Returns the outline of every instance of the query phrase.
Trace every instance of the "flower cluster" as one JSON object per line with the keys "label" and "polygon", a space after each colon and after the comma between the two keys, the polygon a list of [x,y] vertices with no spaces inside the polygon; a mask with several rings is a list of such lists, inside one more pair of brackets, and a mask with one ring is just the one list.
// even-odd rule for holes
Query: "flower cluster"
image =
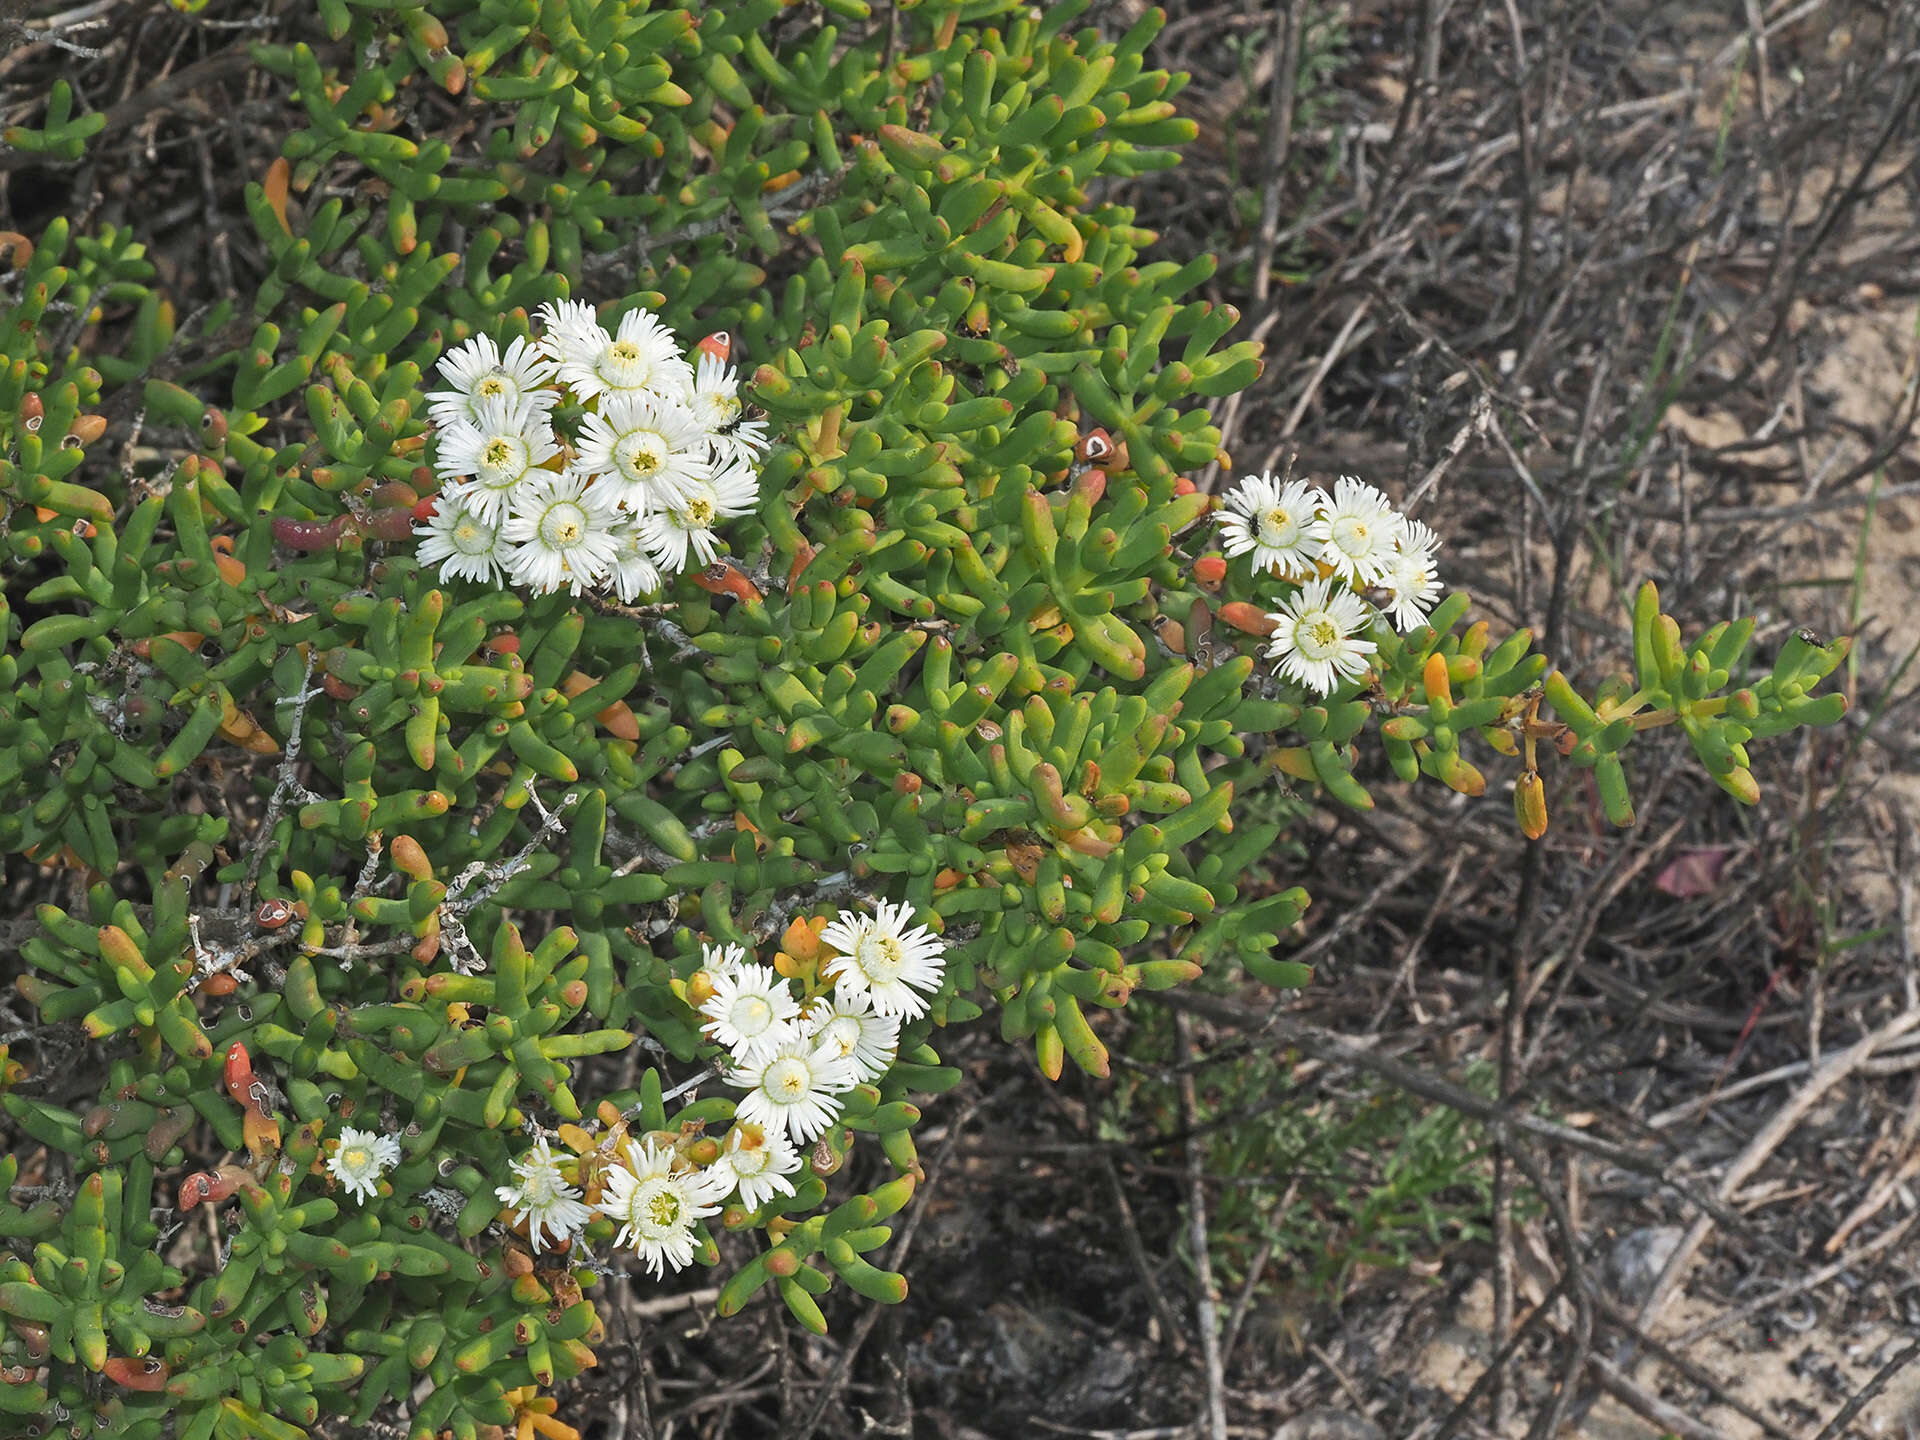
{"label": "flower cluster", "polygon": [[[646,310],[629,311],[610,334],[583,300],[543,305],[539,338],[514,340],[503,353],[493,338],[479,335],[446,354],[438,370],[450,388],[429,395],[431,417],[438,428],[435,469],[443,485],[431,515],[415,527],[421,563],[438,566],[440,578],[516,583],[538,594],[605,586],[627,604],[659,589],[669,575],[718,558],[720,523],[751,512],[758,500],[757,462],[769,443],[764,421],[745,420],[727,335],[708,336],[685,357],[671,331]],[[562,405],[579,416],[572,436],[554,427]]]}
{"label": "flower cluster", "polygon": [[1248,555],[1256,573],[1264,571],[1299,588],[1268,616],[1275,626],[1267,651],[1282,675],[1323,696],[1344,680],[1362,677],[1378,644],[1366,636],[1375,624],[1390,622],[1405,633],[1424,623],[1442,588],[1434,566],[1440,540],[1427,525],[1400,515],[1380,491],[1353,476],[1340,476],[1330,494],[1302,480],[1284,480],[1267,473],[1244,478],[1226,497],[1218,521],[1226,555]]}
{"label": "flower cluster", "polygon": [[663,1134],[620,1138],[593,1200],[541,1139],[511,1166],[517,1182],[494,1192],[535,1249],[564,1247],[598,1212],[619,1225],[615,1244],[633,1249],[656,1277],[693,1263],[695,1223],[716,1213],[730,1196],[749,1211],[796,1191],[792,1177],[803,1167],[801,1147],[816,1140],[836,1121],[846,1092],[885,1073],[898,1051],[902,1023],[924,1014],[946,971],[941,942],[926,927],[912,924],[910,907],[879,902],[871,915],[846,911],[807,932],[836,954],[818,956],[804,999],[794,988],[800,981],[755,960],[739,945],[708,945],[688,989],[709,1038],[726,1050],[722,1073],[743,1092],[727,1135],[704,1154]]}
{"label": "flower cluster", "polygon": [[924,1014],[944,975],[945,962],[940,940],[924,926],[912,925],[910,907],[878,902],[872,916],[845,910],[820,930],[819,941],[839,953],[820,965],[821,988],[801,1002],[788,979],[772,967],[749,962],[740,947],[707,947],[697,990],[708,1036],[729,1050],[729,1081],[747,1092],[736,1113],[797,1145],[816,1140],[836,1119],[843,1093],[884,1073],[897,1050],[901,1025]]}

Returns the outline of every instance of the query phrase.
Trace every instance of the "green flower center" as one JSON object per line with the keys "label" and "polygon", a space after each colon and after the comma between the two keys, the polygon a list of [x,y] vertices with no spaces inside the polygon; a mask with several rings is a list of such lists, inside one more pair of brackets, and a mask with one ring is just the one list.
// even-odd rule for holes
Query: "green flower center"
{"label": "green flower center", "polygon": [[670,1180],[657,1176],[642,1183],[632,1197],[629,1214],[634,1228],[651,1238],[659,1238],[670,1233],[683,1222],[684,1200]]}

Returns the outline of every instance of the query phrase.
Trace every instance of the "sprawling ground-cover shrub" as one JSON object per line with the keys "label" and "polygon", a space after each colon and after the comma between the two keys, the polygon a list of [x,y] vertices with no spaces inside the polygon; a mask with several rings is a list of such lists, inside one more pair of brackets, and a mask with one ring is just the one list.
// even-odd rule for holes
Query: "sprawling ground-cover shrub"
{"label": "sprawling ground-cover shrub", "polygon": [[[721,1258],[713,1230],[739,1231],[723,1312],[768,1286],[809,1326],[833,1280],[885,1301],[905,1282],[868,1261],[914,1187],[916,1098],[955,1084],[938,1036],[992,1004],[1005,1037],[1103,1074],[1097,1011],[1233,962],[1281,985],[1307,978],[1271,954],[1307,900],[1240,889],[1274,827],[1233,825],[1233,798],[1281,771],[1363,806],[1356,743],[1373,719],[1396,772],[1482,790],[1458,743],[1471,730],[1527,761],[1515,798],[1531,832],[1545,824],[1537,745],[1593,768],[1615,819],[1631,818],[1620,754],[1638,727],[1677,721],[1730,792],[1752,799],[1743,741],[1839,713],[1804,692],[1840,655],[1792,640],[1769,676],[1738,690],[1749,627],[1717,630],[1686,650],[1649,591],[1637,620],[1637,679],[1589,708],[1518,635],[1496,645],[1455,596],[1403,636],[1374,625],[1364,669],[1276,676],[1258,659],[1307,592],[1245,545],[1180,478],[1218,451],[1205,406],[1256,373],[1230,310],[1189,298],[1211,262],[1139,259],[1151,236],[1102,186],[1174,160],[1173,81],[1140,63],[1155,17],[1114,39],[1071,29],[1084,7],[930,1],[868,24],[862,3],[803,8],[502,0],[395,8],[326,0],[313,43],[259,51],[311,117],[248,196],[272,265],[248,316],[218,308],[181,332],[132,234],[46,235],[13,243],[0,396],[9,520],[0,717],[0,845],[68,874],[75,899],[39,910],[18,984],[45,1026],[0,1100],[20,1142],[4,1171],[40,1187],[0,1204],[0,1410],[134,1435],[294,1435],[323,1413],[467,1435],[548,1415],[542,1391],[594,1362],[596,1265],[660,1271]],[[430,371],[452,347],[535,338],[542,305],[589,301],[605,324],[650,311],[686,341],[723,330],[775,441],[722,561],[627,598],[442,575],[415,538],[449,441],[429,413]],[[834,1104],[792,1125],[731,1002],[754,985],[773,1025],[823,1024],[876,920],[933,976],[872,1035],[856,1021],[813,1079]],[[72,160],[89,132],[62,92],[24,143]],[[134,411],[166,463],[123,468],[103,411]],[[789,1195],[747,1163],[755,1124],[796,1146]],[[199,1204],[221,1207],[217,1255],[173,1235]],[[77,1024],[99,1072],[48,1064]]]}

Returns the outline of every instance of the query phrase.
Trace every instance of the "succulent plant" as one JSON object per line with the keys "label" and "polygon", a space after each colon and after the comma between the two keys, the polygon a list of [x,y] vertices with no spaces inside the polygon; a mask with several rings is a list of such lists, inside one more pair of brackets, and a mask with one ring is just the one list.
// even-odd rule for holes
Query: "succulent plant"
{"label": "succulent plant", "polygon": [[[68,1415],[125,1436],[297,1436],[319,1416],[405,1418],[414,1436],[564,1429],[543,1392],[595,1362],[594,1251],[610,1254],[615,1168],[660,1156],[668,1179],[711,1169],[738,1105],[695,989],[713,947],[737,946],[813,999],[846,967],[822,927],[870,898],[901,906],[941,940],[938,990],[900,1024],[891,1064],[848,1089],[787,1193],[714,1211],[731,1257],[723,1313],[770,1285],[811,1328],[834,1281],[871,1300],[899,1300],[906,1280],[873,1262],[916,1182],[918,1100],[956,1085],[939,1033],[992,1011],[1049,1073],[1107,1070],[1099,1013],[1224,964],[1284,986],[1308,977],[1274,952],[1308,900],[1246,885],[1275,829],[1235,825],[1234,798],[1282,773],[1365,807],[1359,747],[1377,742],[1396,774],[1480,793],[1467,736],[1527,760],[1517,800],[1530,834],[1546,823],[1534,749],[1543,739],[1593,771],[1612,818],[1631,821],[1622,755],[1640,728],[1677,722],[1724,789],[1754,799],[1746,742],[1839,717],[1840,699],[1807,694],[1845,649],[1791,640],[1766,679],[1744,684],[1750,625],[1716,628],[1688,649],[1645,591],[1633,681],[1589,705],[1519,633],[1496,642],[1455,594],[1403,637],[1382,626],[1367,671],[1320,694],[1257,663],[1286,586],[1209,550],[1211,504],[1182,474],[1221,457],[1206,405],[1258,373],[1231,308],[1192,297],[1212,260],[1140,260],[1153,238],[1106,183],[1175,163],[1177,79],[1144,66],[1157,12],[1115,39],[1071,27],[1087,8],[928,0],[875,23],[860,0],[794,13],[773,0],[722,5],[462,0],[395,6],[321,0],[327,43],[255,49],[309,116],[247,198],[272,267],[248,314],[222,304],[183,330],[130,233],[16,235],[0,341],[0,490],[9,502],[0,655],[0,848],[73,873],[85,903],[41,907],[17,984],[47,1026],[81,1025],[108,1078],[81,1106],[62,1076],[7,1067],[1,1101],[42,1194],[0,1207],[0,1410],[21,1434]],[[424,377],[451,346],[532,337],[536,308],[585,298],[607,322],[644,308],[683,336],[730,331],[775,444],[724,557],[642,605],[439,578],[416,556],[415,511],[439,486]],[[529,1167],[527,1130],[559,1143],[555,1184],[601,1212],[560,1249],[499,1194]],[[225,1216],[218,1255],[174,1266],[160,1223],[205,1202]],[[91,132],[57,89],[42,126],[8,140],[72,161]],[[103,447],[108,403],[140,411],[152,459],[127,469]],[[438,134],[406,99],[432,86],[462,120]],[[695,1262],[723,1257],[705,1218],[685,1231]],[[617,1068],[581,1061],[632,1055],[632,1084],[600,1094]],[[209,1149],[227,1162],[172,1178]],[[63,315],[97,321],[78,346]]]}

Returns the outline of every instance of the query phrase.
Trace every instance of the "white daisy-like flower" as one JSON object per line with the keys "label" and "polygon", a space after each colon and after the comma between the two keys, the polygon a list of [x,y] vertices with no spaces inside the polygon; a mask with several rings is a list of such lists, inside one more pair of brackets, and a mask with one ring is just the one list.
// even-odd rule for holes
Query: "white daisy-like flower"
{"label": "white daisy-like flower", "polygon": [[693,390],[694,371],[681,354],[672,332],[654,315],[638,308],[621,317],[617,332],[609,334],[596,320],[592,307],[582,300],[543,304],[538,314],[547,327],[539,342],[541,351],[557,364],[559,378],[583,401],[608,393],[643,392],[684,400]]}
{"label": "white daisy-like flower", "polygon": [[1357,636],[1368,624],[1368,608],[1359,596],[1348,590],[1332,591],[1330,579],[1322,578],[1310,582],[1283,604],[1283,610],[1268,616],[1276,625],[1266,653],[1278,662],[1279,672],[1323,696],[1330,693],[1341,680],[1359,678],[1368,668],[1366,657],[1377,649],[1375,642]]}
{"label": "white daisy-like flower", "polygon": [[441,581],[459,578],[482,582],[498,582],[503,576],[506,547],[500,536],[500,526],[481,517],[471,506],[471,498],[460,485],[450,485],[439,494],[433,513],[423,522],[416,523],[412,532],[419,541],[416,556],[423,568],[438,565]]}
{"label": "white daisy-like flower", "polygon": [[1402,536],[1386,573],[1379,583],[1391,596],[1385,610],[1402,633],[1407,633],[1425,623],[1429,613],[1441,594],[1442,586],[1435,568],[1435,557],[1440,544],[1439,537],[1422,521],[1404,520]]}
{"label": "white daisy-like flower", "polygon": [[822,996],[811,1002],[802,1020],[807,1034],[818,1044],[834,1048],[852,1063],[857,1081],[864,1083],[878,1078],[889,1069],[898,1051],[901,1022],[900,1017],[875,1013],[869,992],[836,993],[832,997]]}
{"label": "white daisy-like flower", "polygon": [[439,431],[435,469],[444,481],[464,480],[469,510],[494,524],[505,518],[513,488],[560,452],[548,414],[523,401],[515,407],[496,400],[482,403],[477,421],[458,420]]}
{"label": "white daisy-like flower", "polygon": [[740,1204],[748,1210],[758,1209],[778,1194],[792,1196],[795,1192],[793,1183],[787,1177],[799,1171],[803,1163],[801,1154],[778,1127],[771,1131],[757,1123],[737,1120],[726,1136],[720,1156],[711,1169],[731,1175],[736,1185]]}
{"label": "white daisy-like flower", "polygon": [[1353,585],[1364,586],[1379,582],[1391,561],[1403,522],[1382,493],[1354,476],[1342,476],[1337,479],[1332,497],[1323,499],[1321,509],[1309,532],[1319,547],[1316,559]]}
{"label": "white daisy-like flower", "polygon": [[909,926],[912,911],[908,905],[877,902],[873,917],[844,910],[820,932],[822,941],[840,951],[842,956],[832,962],[837,997],[866,992],[876,1014],[912,1020],[926,1013],[929,995],[938,991],[945,971],[944,945],[926,926]]}
{"label": "white daisy-like flower", "polygon": [[658,592],[665,580],[653,560],[637,516],[621,513],[614,526],[616,549],[610,570],[609,581],[622,604],[630,604]]}
{"label": "white daisy-like flower", "polygon": [[501,528],[501,539],[512,546],[506,565],[511,578],[543,595],[565,587],[576,596],[608,575],[619,548],[613,529],[618,517],[608,496],[581,475],[540,471],[516,488],[507,520]]}
{"label": "white daisy-like flower", "polygon": [[545,388],[555,377],[555,367],[524,338],[515,338],[503,355],[494,338],[479,334],[445,354],[436,368],[453,389],[428,395],[430,418],[443,428],[461,420],[482,424],[480,407],[491,401],[513,408],[524,402],[544,415],[559,399],[556,391]]}
{"label": "white daisy-like flower", "polygon": [[1225,508],[1217,518],[1225,552],[1229,557],[1250,553],[1255,571],[1267,570],[1282,578],[1314,575],[1320,544],[1310,534],[1319,509],[1319,494],[1303,479],[1283,484],[1269,472],[1245,477],[1225,498]]}
{"label": "white daisy-like flower", "polygon": [[794,1023],[801,1009],[786,979],[769,966],[755,963],[736,965],[711,975],[713,994],[698,1007],[708,1022],[704,1028],[710,1038],[727,1047],[739,1064],[764,1060],[796,1033]]}
{"label": "white daisy-like flower", "polygon": [[742,420],[744,407],[738,393],[740,383],[737,372],[715,353],[702,349],[699,353],[694,389],[687,403],[710,445],[716,469],[735,463],[755,464],[770,444],[765,420]]}
{"label": "white daisy-like flower", "polygon": [[738,396],[739,382],[737,371],[717,355],[705,350],[700,350],[694,383],[687,405],[702,430],[712,434],[730,430],[740,419],[744,408]]}
{"label": "white daisy-like flower", "polygon": [[400,1160],[401,1152],[397,1137],[343,1126],[337,1147],[326,1163],[329,1171],[362,1204],[375,1197],[381,1176]]}
{"label": "white daisy-like flower", "polygon": [[795,1033],[765,1059],[740,1067],[730,1082],[749,1092],[737,1107],[736,1117],[785,1131],[796,1144],[811,1142],[831,1126],[843,1106],[839,1096],[857,1084],[851,1063],[833,1047],[822,1046]]}
{"label": "white daisy-like flower", "polygon": [[551,1235],[551,1246],[566,1241],[590,1220],[592,1212],[580,1199],[581,1192],[564,1178],[544,1136],[537,1138],[532,1148],[509,1165],[518,1180],[517,1185],[496,1187],[496,1197],[524,1217],[534,1253],[541,1251],[543,1231]]}
{"label": "white daisy-like flower", "polygon": [[722,945],[705,942],[702,946],[702,967],[715,976],[736,969],[747,961],[748,953],[744,946],[733,943]]}
{"label": "white daisy-like flower", "polygon": [[608,1170],[599,1210],[622,1226],[615,1243],[633,1247],[656,1278],[663,1278],[666,1265],[680,1271],[694,1261],[693,1223],[718,1212],[718,1202],[733,1188],[734,1174],[713,1169],[675,1168],[676,1154],[672,1147],[660,1147],[652,1135],[643,1144],[628,1138],[621,1162]]}
{"label": "white daisy-like flower", "polygon": [[750,513],[758,503],[757,477],[749,467],[737,464],[715,474],[710,480],[696,481],[686,497],[645,515],[640,521],[649,553],[663,572],[676,575],[688,567],[691,556],[703,565],[713,563],[721,549],[715,529],[720,521]]}
{"label": "white daisy-like flower", "polygon": [[713,478],[713,468],[707,457],[706,434],[688,407],[676,400],[639,393],[617,393],[602,399],[600,413],[584,415],[575,467],[580,473],[600,477],[614,498],[635,514],[643,515],[663,505],[691,500],[698,492],[696,486]]}

